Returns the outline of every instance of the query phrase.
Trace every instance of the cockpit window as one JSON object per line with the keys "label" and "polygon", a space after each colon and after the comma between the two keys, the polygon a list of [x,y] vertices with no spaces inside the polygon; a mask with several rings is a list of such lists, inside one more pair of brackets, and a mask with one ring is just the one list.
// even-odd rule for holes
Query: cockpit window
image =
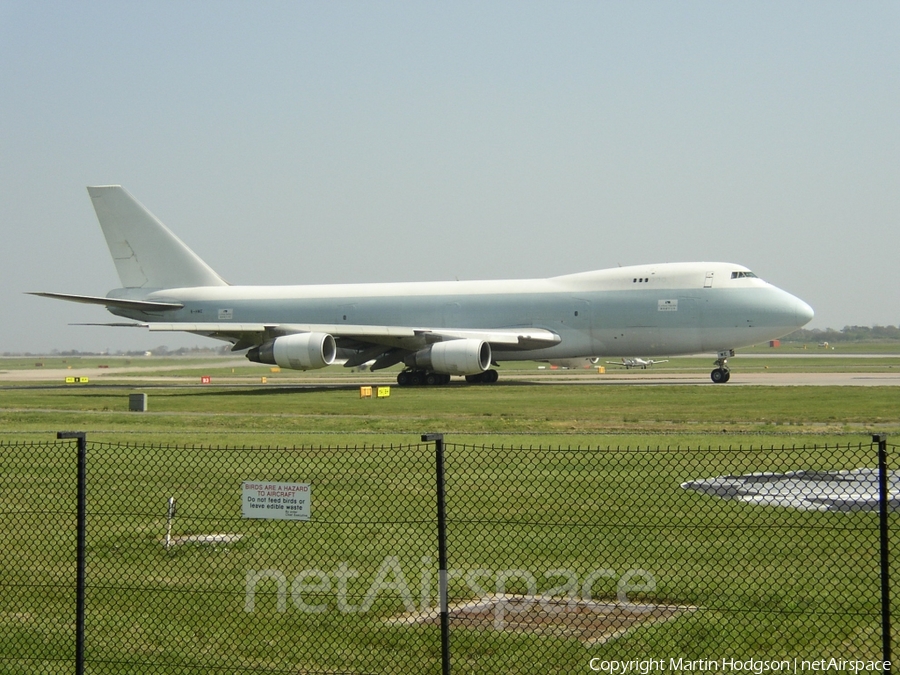
{"label": "cockpit window", "polygon": [[758,278],[756,274],[750,271],[734,271],[730,274],[732,279],[745,278]]}

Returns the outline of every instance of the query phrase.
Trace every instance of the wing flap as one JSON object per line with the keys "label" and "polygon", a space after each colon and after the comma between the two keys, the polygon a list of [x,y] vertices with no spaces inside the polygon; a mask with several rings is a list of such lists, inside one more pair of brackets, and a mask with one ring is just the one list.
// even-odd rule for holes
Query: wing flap
{"label": "wing flap", "polygon": [[427,332],[443,339],[481,339],[493,346],[502,347],[506,350],[530,350],[551,347],[561,342],[560,336],[552,331],[536,328],[508,329],[427,329]]}

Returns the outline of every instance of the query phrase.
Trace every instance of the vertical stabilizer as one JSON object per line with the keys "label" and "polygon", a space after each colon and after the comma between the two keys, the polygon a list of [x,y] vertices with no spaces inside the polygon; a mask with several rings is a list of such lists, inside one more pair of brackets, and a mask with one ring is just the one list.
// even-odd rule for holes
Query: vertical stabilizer
{"label": "vertical stabilizer", "polygon": [[224,280],[161,222],[121,186],[92,186],[87,188],[123,287],[157,289],[185,287],[228,285]]}

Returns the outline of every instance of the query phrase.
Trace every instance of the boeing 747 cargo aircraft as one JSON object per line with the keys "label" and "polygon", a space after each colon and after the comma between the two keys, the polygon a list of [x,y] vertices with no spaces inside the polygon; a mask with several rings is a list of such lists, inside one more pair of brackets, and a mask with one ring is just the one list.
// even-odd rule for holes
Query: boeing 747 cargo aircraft
{"label": "boeing 747 cargo aircraft", "polygon": [[185,331],[230,342],[252,361],[300,370],[322,368],[342,358],[347,368],[371,362],[372,371],[403,363],[397,380],[400,385],[447,384],[452,376],[464,376],[468,382],[495,382],[499,376],[492,366],[504,361],[677,355],[716,352],[712,381],[723,384],[731,378],[727,362],[734,349],[779,338],[810,322],[814,312],[805,302],[757,277],[746,266],[717,262],[666,263],[623,267],[538,279],[277,286],[230,285],[120,185],[87,188],[123,286],[102,296],[42,292],[35,295],[104,306],[112,313],[153,331]]}

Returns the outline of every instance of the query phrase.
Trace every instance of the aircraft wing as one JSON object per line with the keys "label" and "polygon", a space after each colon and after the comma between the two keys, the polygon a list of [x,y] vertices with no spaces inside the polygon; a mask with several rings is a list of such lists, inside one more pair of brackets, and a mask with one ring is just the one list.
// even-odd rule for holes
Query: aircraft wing
{"label": "aircraft wing", "polygon": [[331,324],[286,324],[206,322],[198,323],[175,322],[171,323],[155,322],[142,324],[152,331],[184,331],[233,342],[235,351],[255,346],[280,336],[297,333],[327,333],[334,337],[339,347],[349,349],[365,349],[376,346],[392,349],[416,351],[436,342],[455,339],[475,339],[482,340],[503,351],[530,350],[551,347],[560,343],[561,339],[557,334],[545,329],[533,328],[467,329]]}

